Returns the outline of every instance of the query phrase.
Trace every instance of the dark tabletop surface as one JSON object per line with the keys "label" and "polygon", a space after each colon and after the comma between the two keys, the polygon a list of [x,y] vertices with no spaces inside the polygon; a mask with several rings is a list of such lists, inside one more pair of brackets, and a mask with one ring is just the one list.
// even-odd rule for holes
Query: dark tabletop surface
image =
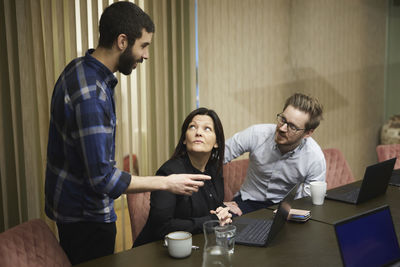
{"label": "dark tabletop surface", "polygon": [[[251,247],[239,245],[235,245],[235,252],[232,259],[233,266],[341,266],[340,255],[337,246],[334,231],[331,225],[311,220],[305,223],[287,222],[283,229],[278,234],[269,246],[265,247]],[[194,250],[189,258],[179,259],[175,259],[169,256],[167,249],[163,247],[161,241],[151,243],[123,252],[97,259],[78,265],[82,267],[97,266],[161,266],[165,267],[170,266],[201,266],[204,242],[204,238],[203,234],[193,235],[193,245],[199,246],[200,250]],[[272,210],[263,209],[246,215],[246,217],[263,218],[268,218],[272,217]]]}
{"label": "dark tabletop surface", "polygon": [[[236,244],[232,260],[234,266],[324,266],[341,266],[341,259],[334,231],[333,224],[338,221],[386,204],[390,206],[398,237],[400,240],[400,187],[389,186],[386,194],[361,204],[356,205],[325,199],[324,204],[320,206],[313,205],[310,197],[295,200],[292,206],[293,208],[311,210],[311,220],[304,223],[288,222],[278,234],[271,244],[266,247],[249,247]],[[161,266],[165,267],[172,266],[176,267],[183,266],[201,266],[204,242],[203,234],[193,235],[193,245],[199,246],[200,250],[194,250],[190,256],[183,259],[175,259],[169,256],[167,249],[163,247],[161,241],[150,243],[140,247],[80,264],[81,267],[120,266]],[[271,218],[274,206],[267,209],[263,209],[243,216],[258,218]]]}

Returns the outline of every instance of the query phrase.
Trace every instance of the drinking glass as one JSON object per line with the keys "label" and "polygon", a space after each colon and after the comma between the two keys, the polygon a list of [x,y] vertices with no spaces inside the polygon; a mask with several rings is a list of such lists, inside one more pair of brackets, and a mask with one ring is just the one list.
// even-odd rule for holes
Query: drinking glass
{"label": "drinking glass", "polygon": [[227,242],[217,242],[216,234],[216,230],[215,228],[220,226],[219,221],[217,220],[211,220],[213,221],[208,221],[203,224],[203,230],[205,239],[203,255],[203,260],[202,267],[211,267],[215,266],[222,267],[231,267],[232,263],[231,262],[232,258],[228,250]]}
{"label": "drinking glass", "polygon": [[236,232],[236,226],[229,224],[228,225],[220,226],[216,226],[215,229],[216,239],[216,243],[221,246],[227,247],[228,251],[230,254],[234,253],[234,248]]}

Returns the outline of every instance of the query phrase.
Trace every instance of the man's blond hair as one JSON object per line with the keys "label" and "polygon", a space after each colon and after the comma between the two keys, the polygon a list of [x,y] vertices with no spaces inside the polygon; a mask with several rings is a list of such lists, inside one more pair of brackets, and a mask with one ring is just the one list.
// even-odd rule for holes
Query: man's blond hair
{"label": "man's blond hair", "polygon": [[283,110],[285,110],[289,105],[308,114],[309,114],[310,118],[308,122],[305,124],[306,130],[315,129],[319,126],[320,122],[323,118],[322,115],[323,111],[323,107],[322,106],[316,98],[299,93],[295,93],[295,94],[289,97],[286,101]]}

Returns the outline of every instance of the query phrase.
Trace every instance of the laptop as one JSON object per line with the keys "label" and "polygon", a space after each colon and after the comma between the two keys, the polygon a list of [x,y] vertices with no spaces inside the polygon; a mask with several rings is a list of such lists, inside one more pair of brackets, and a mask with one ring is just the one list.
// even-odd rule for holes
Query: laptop
{"label": "laptop", "polygon": [[341,201],[353,204],[358,204],[366,201],[383,194],[386,192],[393,169],[396,159],[397,158],[393,158],[367,167],[364,176],[362,183],[360,188],[357,182],[352,183],[329,190],[327,192],[326,198],[328,199]]}
{"label": "laptop", "polygon": [[334,225],[336,236],[340,251],[343,264],[345,267],[360,266],[366,267],[371,266],[382,266],[399,262],[400,258],[400,249],[389,206],[386,205],[335,223]]}
{"label": "laptop", "polygon": [[389,182],[390,185],[399,186],[400,186],[400,169],[397,169],[393,170],[390,181]]}
{"label": "laptop", "polygon": [[295,197],[299,184],[293,186],[279,204],[277,211],[273,218],[274,219],[259,219],[240,217],[235,217],[233,223],[237,228],[237,233],[235,239],[235,243],[243,245],[254,246],[265,246],[269,244],[283,227],[288,217],[291,207],[291,205]]}

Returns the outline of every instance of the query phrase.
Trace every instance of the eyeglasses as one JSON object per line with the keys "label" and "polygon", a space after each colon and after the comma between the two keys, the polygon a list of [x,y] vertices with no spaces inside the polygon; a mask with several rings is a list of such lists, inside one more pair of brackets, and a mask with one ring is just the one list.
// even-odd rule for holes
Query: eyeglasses
{"label": "eyeglasses", "polygon": [[293,124],[289,122],[287,122],[286,118],[280,113],[281,114],[277,114],[277,122],[279,126],[280,127],[284,125],[284,124],[288,124],[287,125],[288,132],[293,134],[297,133],[297,132],[302,130],[306,130],[306,128],[300,129],[302,128],[299,128]]}

